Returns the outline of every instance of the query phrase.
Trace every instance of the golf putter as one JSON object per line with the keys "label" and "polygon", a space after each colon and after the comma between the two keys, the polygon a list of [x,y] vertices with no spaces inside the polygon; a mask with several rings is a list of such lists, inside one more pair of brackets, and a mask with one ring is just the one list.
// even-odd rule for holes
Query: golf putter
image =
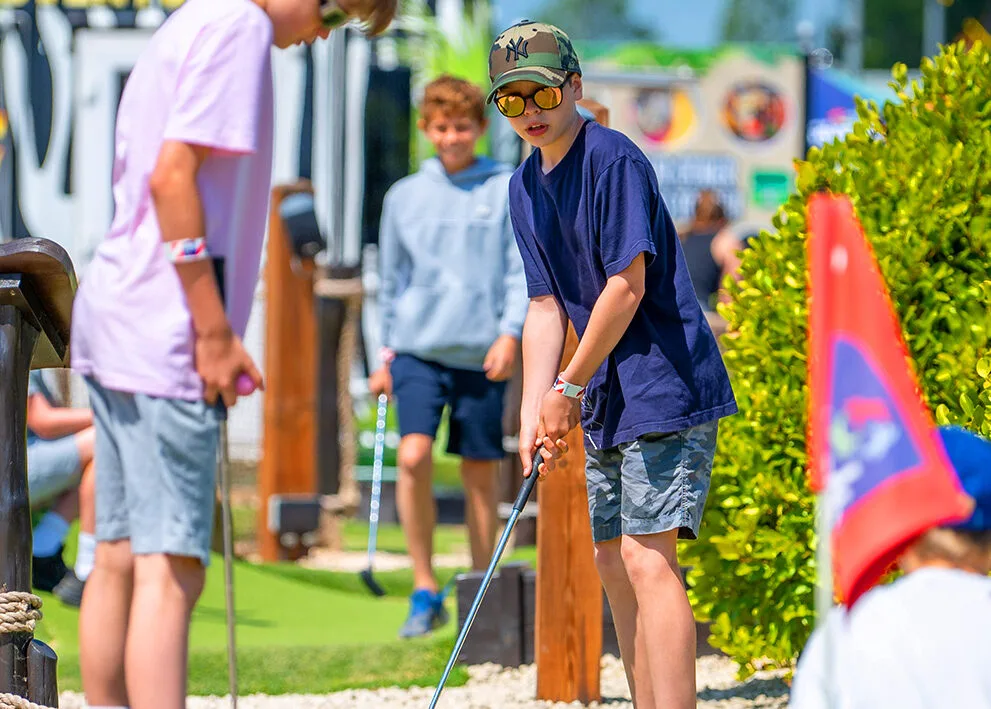
{"label": "golf putter", "polygon": [[514,503],[505,527],[474,599],[467,615],[447,664],[430,703],[429,709],[435,709],[443,689],[463,646],[469,631],[478,611],[485,593],[490,584],[497,565],[512,532],[538,478],[537,467],[541,458],[541,448],[538,446],[533,457],[534,463],[530,475],[525,478]]}
{"label": "golf putter", "polygon": [[378,398],[377,418],[375,438],[371,496],[370,495],[369,518],[368,563],[367,568],[360,572],[360,578],[368,589],[376,596],[381,597],[386,595],[385,591],[373,576],[373,564],[377,541],[377,532],[380,513],[380,507],[385,439],[385,434],[388,400],[387,394],[382,393]]}
{"label": "golf putter", "polygon": [[[236,709],[238,693],[236,643],[235,629],[236,625],[233,586],[233,531],[230,495],[230,472],[227,409],[221,400],[218,406],[220,412],[218,466],[218,484],[220,488],[223,538],[225,589],[225,602],[227,633],[229,688],[232,709]],[[235,389],[238,396],[247,396],[255,391],[255,385],[247,374],[241,374],[236,381]]]}

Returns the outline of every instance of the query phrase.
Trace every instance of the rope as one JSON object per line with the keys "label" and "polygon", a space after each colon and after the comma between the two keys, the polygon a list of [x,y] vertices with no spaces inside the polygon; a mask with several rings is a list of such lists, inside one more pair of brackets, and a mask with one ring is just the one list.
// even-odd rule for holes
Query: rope
{"label": "rope", "polygon": [[338,410],[340,454],[338,499],[344,508],[355,509],[360,504],[361,494],[355,475],[356,446],[352,399],[350,393],[350,382],[357,347],[358,329],[360,325],[363,285],[360,277],[342,279],[320,278],[314,284],[314,295],[339,299],[345,302],[345,312],[337,350],[338,395],[337,406]]}
{"label": "rope", "polygon": [[30,593],[13,591],[11,592],[0,592],[0,634],[28,632],[33,633],[37,622],[43,617],[40,610],[42,603],[41,599]]}
{"label": "rope", "polygon": [[360,279],[354,279],[350,293],[346,293],[346,312],[341,334],[338,353],[338,420],[340,424],[340,447],[339,488],[338,493],[342,501],[356,509],[360,503],[361,497],[360,489],[355,476],[355,469],[357,454],[353,404],[350,392],[350,383],[357,347],[358,331],[361,315],[362,288]]}
{"label": "rope", "polygon": [[33,703],[28,700],[16,695],[0,693],[0,709],[51,709],[53,708]]}
{"label": "rope", "polygon": [[[33,633],[37,622],[42,618],[41,606],[42,602],[40,598],[30,593],[24,592],[13,591],[9,592],[0,592],[0,634],[17,633]],[[43,705],[36,704],[22,697],[6,693],[0,693],[0,709],[52,709]]]}

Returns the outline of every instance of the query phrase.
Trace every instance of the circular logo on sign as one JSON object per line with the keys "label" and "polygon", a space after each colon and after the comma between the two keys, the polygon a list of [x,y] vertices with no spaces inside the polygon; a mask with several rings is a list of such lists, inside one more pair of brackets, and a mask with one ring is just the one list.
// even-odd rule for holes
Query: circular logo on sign
{"label": "circular logo on sign", "polygon": [[691,134],[697,124],[697,111],[686,91],[677,87],[659,87],[640,90],[636,95],[635,106],[636,121],[639,129],[646,138],[654,143],[669,144],[682,140]]}
{"label": "circular logo on sign", "polygon": [[753,81],[738,84],[729,91],[724,104],[723,117],[725,124],[736,137],[747,142],[761,142],[769,140],[779,133],[786,121],[786,109],[784,99],[779,92],[762,82]]}

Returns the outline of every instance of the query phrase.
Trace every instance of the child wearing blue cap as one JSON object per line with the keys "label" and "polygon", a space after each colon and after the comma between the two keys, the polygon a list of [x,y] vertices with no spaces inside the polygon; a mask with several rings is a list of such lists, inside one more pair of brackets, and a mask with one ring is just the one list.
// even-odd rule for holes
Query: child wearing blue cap
{"label": "child wearing blue cap", "polygon": [[963,489],[976,502],[972,515],[967,520],[930,529],[903,553],[898,562],[905,575],[894,583],[874,589],[863,596],[848,613],[836,608],[821,629],[814,632],[799,661],[789,707],[796,709],[862,709],[888,707],[907,709],[944,707],[991,708],[991,674],[988,670],[991,634],[991,442],[960,427],[947,426],[939,429],[940,437]]}

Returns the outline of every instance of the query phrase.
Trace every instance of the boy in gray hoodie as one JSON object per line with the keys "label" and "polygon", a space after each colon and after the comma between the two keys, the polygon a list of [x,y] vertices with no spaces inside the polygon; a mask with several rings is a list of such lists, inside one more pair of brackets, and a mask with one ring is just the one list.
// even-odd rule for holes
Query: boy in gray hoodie
{"label": "boy in gray hoodie", "polygon": [[482,90],[466,81],[445,75],[426,86],[419,126],[436,149],[437,157],[425,161],[419,171],[395,183],[384,198],[380,238],[382,365],[368,381],[373,394],[384,392],[395,395],[401,438],[398,454],[397,506],[415,573],[409,616],[400,631],[402,638],[423,635],[447,621],[432,564],[432,539],[436,516],[432,487],[432,447],[445,405],[450,407],[449,452],[460,456],[473,568],[484,570],[492,553],[496,531],[496,480],[499,460],[503,459],[502,422],[505,381],[512,376],[528,304],[523,267],[508,214],[508,185],[513,168],[476,154],[476,144],[487,128]]}

